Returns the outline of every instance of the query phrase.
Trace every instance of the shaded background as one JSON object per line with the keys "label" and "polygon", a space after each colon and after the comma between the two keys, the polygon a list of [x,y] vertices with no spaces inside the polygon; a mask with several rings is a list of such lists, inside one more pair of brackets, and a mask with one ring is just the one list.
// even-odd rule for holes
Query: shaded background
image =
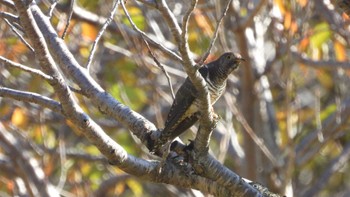
{"label": "shaded background", "polygon": [[[233,0],[220,28],[219,35],[208,61],[216,59],[225,51],[239,52],[247,61],[229,77],[226,93],[214,106],[215,111],[222,117],[212,137],[211,153],[229,168],[241,176],[267,186],[272,191],[289,196],[350,196],[349,173],[350,141],[349,126],[350,105],[349,88],[350,63],[348,59],[350,38],[349,17],[336,6],[334,1],[288,0]],[[61,196],[86,196],[91,195],[128,196],[165,196],[203,196],[197,191],[186,190],[168,185],[154,184],[125,174],[116,168],[108,165],[95,147],[88,143],[79,130],[56,113],[33,104],[28,104],[0,97],[0,113],[1,129],[9,131],[21,141],[43,170],[48,180],[61,189]],[[172,102],[171,92],[166,76],[154,62],[145,44],[138,33],[134,32],[120,7],[113,21],[99,43],[92,67],[93,77],[114,97],[162,128],[166,116]],[[112,8],[112,1],[83,1],[78,1],[65,40],[71,51],[82,65],[86,65],[92,44],[99,30]],[[200,1],[189,23],[189,43],[195,59],[198,60],[206,52],[218,20],[227,1],[216,1]],[[166,23],[159,12],[138,1],[128,0],[127,8],[137,27],[171,50],[178,52],[174,40]],[[85,111],[103,127],[105,131],[131,154],[145,158],[152,158],[139,141],[117,122],[104,116],[90,102],[77,93],[76,96]],[[55,99],[53,89],[47,84],[25,72],[0,65],[0,86],[35,92]],[[34,68],[39,68],[31,53],[12,31],[5,21],[0,21],[0,55]],[[14,195],[21,187],[20,176],[12,163],[13,154],[6,154],[0,141],[0,178],[0,195]],[[181,64],[151,45],[152,52],[170,75],[173,88],[177,90],[186,76]],[[61,35],[65,26],[69,2],[60,1],[53,13],[52,22]],[[180,22],[190,3],[183,1],[168,1],[171,9]],[[186,142],[194,138],[195,126],[191,131],[180,137]],[[3,5],[5,1],[0,1],[0,12],[16,12]],[[49,1],[43,1],[39,4],[43,10],[49,10]]]}

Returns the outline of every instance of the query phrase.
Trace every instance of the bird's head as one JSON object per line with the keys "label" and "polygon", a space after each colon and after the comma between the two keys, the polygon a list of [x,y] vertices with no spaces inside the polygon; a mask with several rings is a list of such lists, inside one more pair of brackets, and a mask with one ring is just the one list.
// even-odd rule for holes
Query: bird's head
{"label": "bird's head", "polygon": [[[237,68],[242,61],[246,61],[241,57],[241,55],[235,53],[229,52],[222,54],[216,61],[211,62],[207,65],[209,76],[211,80],[218,84],[224,83],[227,79],[231,72]],[[204,70],[203,68],[202,73],[200,69],[200,71],[204,77],[204,72],[205,68]]]}
{"label": "bird's head", "polygon": [[241,55],[237,53],[227,52],[220,56],[219,60],[218,58],[219,64],[219,65],[225,69],[229,73],[236,69],[242,61],[244,61],[246,60],[242,58]]}

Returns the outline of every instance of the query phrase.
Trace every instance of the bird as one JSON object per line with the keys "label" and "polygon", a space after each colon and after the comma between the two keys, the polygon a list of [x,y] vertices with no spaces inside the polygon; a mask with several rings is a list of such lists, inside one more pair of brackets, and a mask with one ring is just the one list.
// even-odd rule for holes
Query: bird
{"label": "bird", "polygon": [[[160,133],[159,139],[155,142],[154,149],[156,151],[166,143],[173,140],[195,124],[200,117],[200,113],[201,103],[198,97],[198,91],[187,76],[184,83],[180,87],[176,94],[164,125],[164,129]],[[224,92],[229,74],[237,68],[242,61],[246,61],[238,53],[226,52],[217,59],[199,68],[199,72],[206,82],[210,94],[211,106],[215,103]]]}

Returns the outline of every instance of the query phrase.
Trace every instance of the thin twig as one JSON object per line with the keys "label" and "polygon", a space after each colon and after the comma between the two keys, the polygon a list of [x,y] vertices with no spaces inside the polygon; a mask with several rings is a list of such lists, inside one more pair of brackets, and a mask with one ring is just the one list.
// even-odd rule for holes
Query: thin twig
{"label": "thin twig", "polygon": [[167,23],[174,38],[178,45],[181,43],[181,29],[178,23],[176,18],[169,8],[165,0],[161,0],[156,2],[156,7],[162,14],[162,15]]}
{"label": "thin twig", "polygon": [[218,36],[219,28],[222,22],[224,17],[225,17],[230,5],[232,1],[233,0],[227,0],[227,3],[223,12],[216,26],[214,34],[212,38],[209,46],[206,52],[201,59],[198,64],[200,67],[204,63],[211,52],[213,46]]}
{"label": "thin twig", "polygon": [[293,50],[291,50],[291,54],[292,56],[295,60],[296,61],[305,65],[308,66],[316,68],[333,69],[336,67],[338,68],[349,69],[350,69],[350,62],[348,61],[343,61],[325,60],[313,60],[307,57],[306,54],[301,54]]}
{"label": "thin twig", "polygon": [[[133,53],[129,50],[116,45],[114,45],[108,42],[104,42],[104,47],[108,48],[108,49],[126,56],[126,57],[133,58],[134,58],[134,53]],[[185,78],[186,74],[182,69],[178,69],[169,65],[161,64],[167,71],[167,72],[179,77]],[[146,57],[144,59],[148,64],[152,64],[154,62],[152,58]],[[172,62],[172,64],[175,64],[175,62]],[[147,42],[150,44],[148,40]]]}
{"label": "thin twig", "polygon": [[191,6],[185,14],[183,18],[183,22],[181,30],[180,43],[179,49],[182,56],[187,62],[188,60],[188,64],[192,64],[189,66],[193,66],[194,65],[194,61],[193,60],[190,56],[190,51],[188,43],[188,25],[190,17],[192,14],[197,4],[198,0],[192,0]]}
{"label": "thin twig", "polygon": [[0,0],[0,4],[5,6],[13,10],[16,10],[16,8],[13,1],[11,0]]}
{"label": "thin twig", "polygon": [[49,9],[48,17],[51,18],[54,10],[58,2],[58,0],[55,0],[51,5]]}
{"label": "thin twig", "polygon": [[68,30],[69,25],[73,14],[73,9],[75,2],[75,0],[71,0],[70,2],[70,6],[69,13],[67,20],[66,25],[61,38],[64,40],[65,37]]}
{"label": "thin twig", "polygon": [[277,160],[266,146],[261,138],[258,137],[254,132],[252,128],[251,128],[241,112],[240,112],[232,102],[232,100],[226,93],[224,96],[225,100],[229,103],[231,107],[230,108],[232,112],[236,117],[239,122],[241,123],[245,130],[251,138],[271,162],[274,166],[278,166],[278,162]]}
{"label": "thin twig", "polygon": [[6,19],[3,20],[8,24],[11,29],[20,39],[27,47],[30,51],[34,52],[34,50],[30,45],[23,37],[10,22]]}
{"label": "thin twig", "polygon": [[19,17],[10,13],[6,12],[0,11],[0,17],[4,19],[8,19],[11,23],[12,22],[19,24],[19,22],[20,24]]}
{"label": "thin twig", "polygon": [[138,29],[138,28],[134,22],[132,21],[131,17],[128,12],[123,1],[121,1],[121,4],[124,12],[126,16],[130,23],[137,32],[140,33],[141,37],[146,45],[150,54],[152,57],[157,66],[160,68],[165,75],[167,79],[171,92],[173,99],[175,99],[175,96],[171,81],[171,79],[169,75],[165,69],[160,63],[153,53],[146,39],[145,38],[145,33]]}
{"label": "thin twig", "polygon": [[175,53],[164,46],[160,43],[156,41],[155,41],[151,38],[145,33],[136,26],[136,25],[132,20],[130,16],[125,7],[125,5],[122,1],[122,4],[124,12],[128,19],[133,29],[141,35],[141,37],[149,42],[151,42],[151,44],[155,45],[159,48],[163,50],[164,52],[181,62],[182,62],[182,58]]}
{"label": "thin twig", "polygon": [[102,27],[99,32],[92,46],[89,58],[88,57],[88,61],[85,67],[86,67],[89,72],[91,64],[91,63],[94,57],[95,51],[96,51],[96,47],[99,41],[107,27],[112,21],[116,12],[120,0],[116,0],[114,4],[111,12],[109,17],[107,19]]}
{"label": "thin twig", "polygon": [[0,97],[12,98],[13,99],[30,103],[34,103],[52,110],[53,111],[64,115],[62,107],[60,103],[48,97],[43,96],[39,94],[32,92],[25,91],[21,91],[9,88],[4,87],[0,87]]}
{"label": "thin twig", "polygon": [[144,38],[143,40],[145,43],[148,49],[148,50],[154,61],[157,65],[162,71],[165,75],[167,79],[171,92],[173,99],[175,99],[175,96],[174,91],[172,85],[171,78],[168,73],[165,69],[164,66],[162,66],[155,56],[151,50],[151,49],[148,43]]}
{"label": "thin twig", "polygon": [[3,66],[14,67],[30,73],[34,75],[49,81],[53,80],[52,79],[52,77],[46,74],[40,70],[32,68],[29,67],[19,63],[14,62],[1,56],[0,57],[0,64],[1,62],[5,65]]}
{"label": "thin twig", "polygon": [[194,86],[198,91],[198,97],[201,103],[201,110],[200,126],[195,139],[194,148],[197,152],[201,153],[205,153],[208,151],[209,143],[214,121],[213,116],[213,112],[208,88],[204,79],[194,66],[196,64],[190,56],[190,51],[188,41],[188,33],[187,35],[188,27],[188,23],[191,15],[197,4],[198,0],[192,0],[191,5],[187,12],[185,14],[183,18],[181,38],[179,49],[183,59],[184,63],[184,67],[188,75]]}

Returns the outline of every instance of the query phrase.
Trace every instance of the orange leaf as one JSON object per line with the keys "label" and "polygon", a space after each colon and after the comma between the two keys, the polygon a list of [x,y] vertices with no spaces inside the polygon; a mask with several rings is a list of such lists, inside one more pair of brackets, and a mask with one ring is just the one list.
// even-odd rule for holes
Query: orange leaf
{"label": "orange leaf", "polygon": [[28,51],[28,49],[23,42],[22,42],[18,40],[18,42],[16,42],[16,44],[12,46],[13,52],[16,53],[24,53]]}
{"label": "orange leaf", "polygon": [[298,27],[297,23],[293,20],[291,24],[290,31],[291,34],[293,35],[297,32],[298,28]]}
{"label": "orange leaf", "polygon": [[18,127],[22,127],[26,125],[28,121],[28,120],[25,110],[20,108],[16,108],[13,113],[11,119],[12,124],[13,124]]}
{"label": "orange leaf", "polygon": [[344,44],[340,42],[337,40],[335,40],[334,45],[334,47],[336,58],[338,61],[345,61],[347,59],[346,52]]}
{"label": "orange leaf", "polygon": [[298,49],[299,47],[299,51],[305,51],[309,45],[310,44],[310,40],[309,37],[307,37],[303,38],[300,42],[299,45]]}
{"label": "orange leaf", "polygon": [[302,8],[305,7],[308,1],[306,0],[297,0],[298,3]]}
{"label": "orange leaf", "polygon": [[292,21],[292,17],[291,12],[287,11],[286,13],[285,11],[284,25],[285,29],[290,29]]}
{"label": "orange leaf", "polygon": [[85,38],[90,40],[94,40],[97,36],[98,32],[94,25],[92,25],[88,23],[82,23],[82,36]]}
{"label": "orange leaf", "polygon": [[278,7],[281,13],[284,14],[285,14],[286,10],[283,0],[274,0],[274,2]]}
{"label": "orange leaf", "polygon": [[66,124],[73,130],[76,135],[81,136],[82,134],[78,127],[73,123],[69,120],[66,120]]}
{"label": "orange leaf", "polygon": [[349,15],[345,14],[347,13],[342,13],[342,18],[347,21],[350,19]]}
{"label": "orange leaf", "polygon": [[213,34],[212,26],[211,25],[208,21],[207,19],[199,9],[195,9],[194,12],[194,17],[197,23],[197,24],[202,30],[205,34],[209,36]]}

